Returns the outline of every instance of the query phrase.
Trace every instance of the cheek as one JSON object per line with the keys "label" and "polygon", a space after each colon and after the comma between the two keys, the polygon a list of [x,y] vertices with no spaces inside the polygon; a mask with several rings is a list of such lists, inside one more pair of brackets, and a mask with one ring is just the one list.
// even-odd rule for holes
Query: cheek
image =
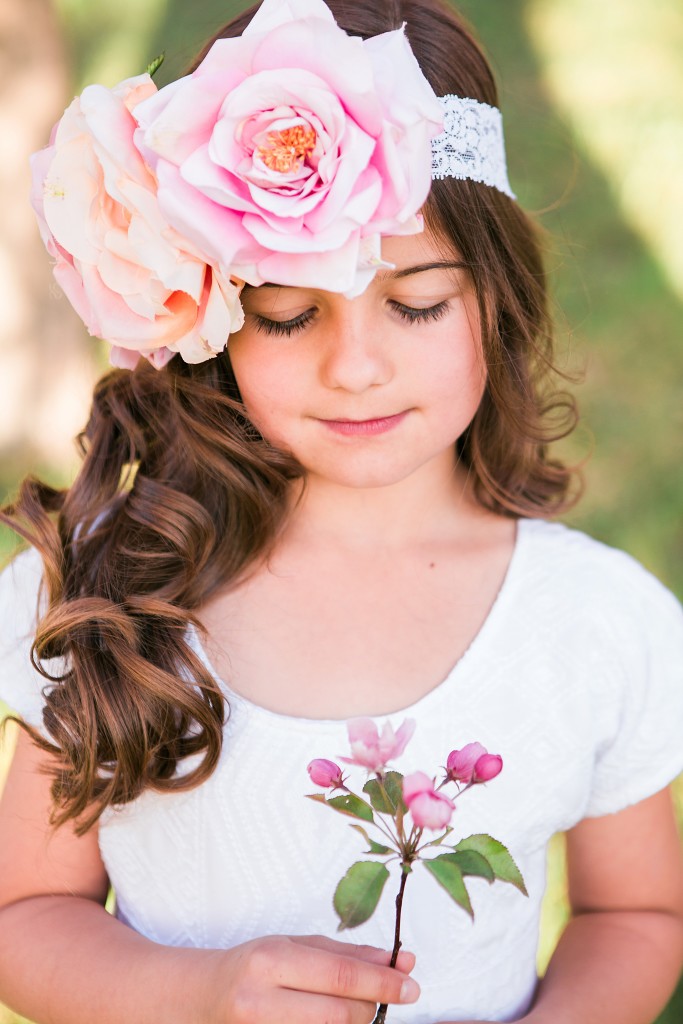
{"label": "cheek", "polygon": [[467,407],[473,416],[483,396],[487,380],[487,369],[482,346],[477,304],[473,302],[466,305],[454,322],[445,325],[439,349],[429,370],[438,394],[446,401],[452,402],[456,396],[461,407]]}
{"label": "cheek", "polygon": [[264,345],[258,335],[240,333],[230,338],[229,349],[232,368],[248,417],[264,436],[275,443],[279,439],[277,426],[286,411],[287,403],[296,395],[296,385],[299,378],[294,366],[291,352],[279,352],[273,345]]}
{"label": "cheek", "polygon": [[468,383],[468,389],[475,404],[475,412],[483,396],[486,386],[488,374],[483,348],[480,317],[478,305],[474,296],[470,295],[463,311],[468,337],[468,344],[463,347],[463,374]]}
{"label": "cheek", "polygon": [[262,403],[266,401],[270,389],[269,380],[269,372],[272,368],[261,351],[257,339],[252,338],[243,330],[231,337],[229,343],[229,351],[232,368],[242,399],[252,420]]}

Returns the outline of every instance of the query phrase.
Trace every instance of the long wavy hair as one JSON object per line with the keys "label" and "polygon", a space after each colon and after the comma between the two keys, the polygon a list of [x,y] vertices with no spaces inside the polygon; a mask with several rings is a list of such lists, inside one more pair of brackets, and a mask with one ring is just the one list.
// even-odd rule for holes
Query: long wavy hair
{"label": "long wavy hair", "polygon": [[[94,824],[106,806],[133,801],[146,787],[163,792],[189,788],[205,781],[219,761],[227,707],[219,686],[189,641],[189,625],[198,627],[197,610],[220,588],[229,588],[269,551],[285,521],[290,484],[304,473],[291,456],[270,446],[248,421],[226,351],[215,359],[192,367],[176,357],[160,372],[142,361],[134,371],[112,370],[96,386],[89,422],[79,438],[83,466],[71,488],[58,491],[30,477],[0,516],[43,555],[45,608],[32,649],[33,665],[46,676],[44,722],[49,739],[25,725],[39,747],[57,757],[52,787],[55,826],[71,819],[81,834]],[[478,502],[502,515],[550,517],[574,503],[573,471],[548,454],[548,444],[569,433],[577,420],[573,398],[557,388],[544,272],[536,227],[514,201],[492,188],[467,180],[435,180],[424,212],[429,227],[469,268],[479,305],[488,378],[483,400],[470,426],[457,444],[459,458],[471,473]],[[497,106],[496,87],[488,64],[465,24],[440,0],[375,0],[374,4],[327,0],[338,23],[351,34],[367,37],[405,25],[414,52],[435,93],[467,96]],[[215,38],[240,35],[253,15],[255,7],[232,21]],[[64,671],[51,677],[43,662],[57,657]]]}

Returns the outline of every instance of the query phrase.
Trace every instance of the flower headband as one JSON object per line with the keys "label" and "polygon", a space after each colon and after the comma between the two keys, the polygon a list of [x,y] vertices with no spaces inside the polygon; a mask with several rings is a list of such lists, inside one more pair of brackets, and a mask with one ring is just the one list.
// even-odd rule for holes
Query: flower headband
{"label": "flower headband", "polygon": [[500,111],[474,100],[450,96],[438,100],[423,74],[401,29],[363,40],[344,33],[323,0],[265,0],[241,37],[217,40],[194,73],[157,90],[149,72],[110,88],[93,84],[76,97],[54,129],[49,146],[34,155],[32,200],[44,243],[55,261],[54,276],[91,334],[112,342],[111,363],[132,369],[142,355],[160,369],[178,352],[187,363],[203,362],[223,351],[229,335],[242,327],[241,287],[268,282],[359,295],[382,266],[381,236],[415,234],[424,229],[420,213],[434,177],[454,176],[480,181],[513,197],[507,178]]}

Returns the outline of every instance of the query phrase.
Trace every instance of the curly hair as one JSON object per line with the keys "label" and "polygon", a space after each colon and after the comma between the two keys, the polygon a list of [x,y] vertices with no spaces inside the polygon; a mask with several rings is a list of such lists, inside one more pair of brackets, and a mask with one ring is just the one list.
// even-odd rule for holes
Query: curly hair
{"label": "curly hair", "polygon": [[[142,361],[134,371],[112,370],[96,386],[89,422],[79,439],[83,465],[72,487],[59,492],[30,477],[0,516],[43,555],[47,610],[39,623],[32,654],[35,667],[46,677],[44,723],[50,739],[25,724],[37,745],[57,758],[52,788],[55,826],[72,819],[81,834],[94,824],[106,806],[132,801],[147,788],[165,791],[190,788],[206,780],[219,761],[227,706],[218,684],[188,640],[188,626],[200,628],[196,611],[220,588],[231,587],[268,552],[284,524],[291,482],[304,474],[292,457],[268,444],[248,420],[226,352],[206,363],[186,366],[177,356],[160,372]],[[435,180],[425,208],[426,222],[448,251],[456,251],[471,273],[479,307],[488,377],[485,393],[475,417],[457,445],[460,460],[470,470],[478,503],[503,515],[550,517],[574,504],[574,471],[549,455],[549,444],[569,433],[577,421],[573,398],[555,386],[552,333],[538,229],[514,201],[492,188],[469,180]],[[496,86],[485,58],[466,25],[440,0],[378,0],[373,4],[327,0],[337,21],[348,33],[368,37],[406,25],[407,35],[423,72],[438,95],[453,93],[497,105]],[[215,38],[240,35],[256,8],[231,21]],[[62,674],[50,677],[42,662],[61,658]]]}

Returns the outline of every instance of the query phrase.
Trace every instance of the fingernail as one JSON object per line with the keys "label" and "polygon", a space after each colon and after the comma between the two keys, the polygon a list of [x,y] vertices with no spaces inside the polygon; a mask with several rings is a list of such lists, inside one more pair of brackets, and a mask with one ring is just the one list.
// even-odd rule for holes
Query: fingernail
{"label": "fingernail", "polygon": [[400,993],[400,999],[401,1003],[411,1003],[416,1001],[420,994],[420,989],[417,983],[412,978],[407,978],[402,985]]}

